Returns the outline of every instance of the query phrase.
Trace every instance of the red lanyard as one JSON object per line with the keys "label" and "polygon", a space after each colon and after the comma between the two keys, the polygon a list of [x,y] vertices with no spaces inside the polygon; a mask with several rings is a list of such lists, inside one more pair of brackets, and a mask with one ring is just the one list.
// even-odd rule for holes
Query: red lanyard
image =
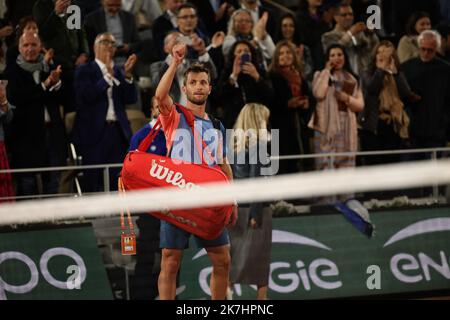
{"label": "red lanyard", "polygon": [[[127,213],[129,230],[129,233],[126,232],[125,220],[123,206],[120,211],[121,233],[121,239],[122,255],[136,255],[136,236],[134,230],[134,225],[131,216],[131,214],[128,208],[126,209]],[[125,196],[125,189],[121,178],[119,176],[118,181],[118,190],[119,194],[123,199]]]}

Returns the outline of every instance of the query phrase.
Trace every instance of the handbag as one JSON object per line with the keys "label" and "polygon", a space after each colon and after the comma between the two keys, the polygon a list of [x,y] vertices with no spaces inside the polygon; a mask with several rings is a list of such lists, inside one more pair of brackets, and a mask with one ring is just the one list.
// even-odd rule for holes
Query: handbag
{"label": "handbag", "polygon": [[[121,177],[125,190],[133,190],[157,188],[176,188],[187,189],[202,188],[202,184],[216,182],[229,183],[229,179],[218,166],[212,167],[208,166],[202,156],[202,165],[178,160],[174,161],[172,158],[144,152],[151,144],[162,126],[159,117],[150,133],[139,145],[138,150],[129,152],[124,161]],[[179,210],[174,210],[158,212],[150,212],[151,215],[168,222],[184,230],[201,238],[209,240],[217,238],[229,222],[233,208],[233,203],[219,206]],[[180,105],[176,104],[177,110],[183,114],[196,139],[194,128],[194,117],[192,112]],[[202,144],[211,158],[211,154],[202,138]]]}

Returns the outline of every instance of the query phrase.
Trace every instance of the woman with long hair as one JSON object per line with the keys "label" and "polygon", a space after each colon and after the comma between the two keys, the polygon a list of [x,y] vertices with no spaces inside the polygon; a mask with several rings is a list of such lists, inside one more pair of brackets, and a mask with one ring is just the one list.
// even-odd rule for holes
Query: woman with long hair
{"label": "woman with long hair", "polygon": [[[280,155],[294,155],[310,153],[309,143],[310,131],[307,127],[307,123],[311,116],[310,99],[310,92],[307,83],[304,78],[302,66],[296,53],[296,48],[291,42],[284,40],[277,44],[273,60],[270,68],[269,75],[273,88],[273,97],[271,105],[271,110],[272,116],[271,120],[272,128],[280,130]],[[300,168],[301,163],[289,160],[280,162],[280,174],[294,173],[306,168]]]}
{"label": "woman with long hair", "polygon": [[[230,283],[257,285],[257,300],[267,300],[267,295],[271,260],[272,228],[272,217],[270,211],[264,207],[262,202],[252,203],[247,207],[240,207],[236,225],[229,229],[231,248],[231,259],[232,263],[230,275]],[[234,151],[233,172],[235,179],[256,178],[264,175],[264,167],[268,165],[269,159],[268,153],[263,154],[263,150],[268,150],[268,144],[271,139],[267,129],[270,113],[269,109],[265,105],[250,103],[244,106],[238,116],[234,126],[234,138],[232,142],[232,150]]]}
{"label": "woman with long hair", "polygon": [[214,100],[213,104],[216,112],[216,116],[222,120],[226,128],[231,128],[243,106],[248,103],[261,103],[266,105],[270,102],[271,92],[270,84],[266,77],[266,73],[260,56],[257,51],[250,42],[243,40],[239,40],[234,43],[225,59],[225,67],[221,74],[214,96]]}
{"label": "woman with long hair", "polygon": [[277,30],[277,35],[276,39],[277,43],[284,40],[289,42],[295,46],[297,55],[301,64],[302,64],[304,77],[307,79],[312,80],[312,77],[314,68],[312,56],[310,48],[302,43],[301,41],[296,19],[294,15],[290,13],[285,13],[280,18]]}
{"label": "woman with long hair", "polygon": [[[364,109],[364,100],[359,80],[350,67],[349,59],[344,47],[339,44],[334,44],[329,46],[326,52],[327,63],[325,69],[315,73],[313,83],[313,94],[317,101],[316,109],[309,123],[309,127],[315,130],[315,140],[314,145],[315,153],[330,153],[353,152],[357,152],[357,120],[356,114]],[[339,156],[330,161],[326,158],[318,158],[316,161],[316,169],[321,170],[336,168],[355,167],[355,156]]]}
{"label": "woman with long hair", "polygon": [[398,57],[401,64],[411,59],[419,56],[419,46],[417,41],[419,34],[423,31],[431,29],[431,22],[430,15],[425,12],[414,12],[408,20],[406,27],[406,34],[400,40],[397,51]]}
{"label": "woman with long hair", "polygon": [[[395,46],[389,41],[381,41],[374,50],[370,76],[367,82],[364,111],[360,115],[359,119],[362,129],[360,133],[362,150],[366,151],[383,150],[393,150],[400,149],[409,137],[409,118],[404,109],[406,101],[420,98],[412,92],[403,73],[400,69],[400,64],[396,53]],[[379,164],[392,162],[396,162],[400,160],[398,155],[392,155],[383,157],[367,157],[366,164]]]}

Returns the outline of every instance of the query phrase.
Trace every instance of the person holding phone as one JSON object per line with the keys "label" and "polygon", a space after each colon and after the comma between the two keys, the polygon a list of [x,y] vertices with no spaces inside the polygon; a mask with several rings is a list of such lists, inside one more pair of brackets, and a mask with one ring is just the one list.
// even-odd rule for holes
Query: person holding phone
{"label": "person holding phone", "polygon": [[226,127],[231,129],[240,111],[245,104],[250,103],[260,103],[265,105],[269,105],[272,90],[262,63],[257,54],[256,50],[250,42],[243,40],[235,42],[225,60],[225,67],[218,82],[217,89],[213,101],[213,105],[216,109],[216,116],[223,120]]}
{"label": "person holding phone", "polygon": [[[359,84],[359,78],[355,75],[350,66],[348,56],[344,47],[338,44],[334,44],[329,47],[326,52],[327,61],[325,69],[315,73],[313,83],[313,94],[317,101],[316,109],[308,125],[312,129],[315,131],[314,142],[314,147],[315,153],[326,153],[357,152],[357,126],[356,113],[361,112],[364,107],[364,101],[361,87]],[[355,157],[351,156],[340,156],[333,158],[331,164],[328,158],[318,158],[316,161],[316,170],[322,170],[355,167]],[[342,90],[336,90],[335,82],[342,82]],[[349,198],[353,195],[341,195],[342,201]],[[332,200],[326,197],[323,202],[329,202]],[[330,81],[333,77],[334,81]]]}

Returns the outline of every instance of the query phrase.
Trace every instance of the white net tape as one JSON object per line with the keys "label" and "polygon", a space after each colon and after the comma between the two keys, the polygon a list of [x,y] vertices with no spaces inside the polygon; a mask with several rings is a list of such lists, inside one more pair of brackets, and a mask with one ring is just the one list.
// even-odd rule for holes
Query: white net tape
{"label": "white net tape", "polygon": [[210,184],[194,190],[177,189],[155,189],[142,191],[128,192],[126,197],[122,198],[115,193],[75,198],[29,201],[10,204],[1,204],[0,209],[0,225],[4,225],[43,222],[81,218],[89,218],[118,215],[121,208],[127,207],[134,213],[156,211],[164,209],[171,209],[192,208],[231,203],[235,200],[241,203],[260,201],[286,200],[366,191],[403,189],[424,186],[450,184],[450,159],[441,161],[415,162],[382,166],[364,167],[298,174],[236,181],[231,184]]}

